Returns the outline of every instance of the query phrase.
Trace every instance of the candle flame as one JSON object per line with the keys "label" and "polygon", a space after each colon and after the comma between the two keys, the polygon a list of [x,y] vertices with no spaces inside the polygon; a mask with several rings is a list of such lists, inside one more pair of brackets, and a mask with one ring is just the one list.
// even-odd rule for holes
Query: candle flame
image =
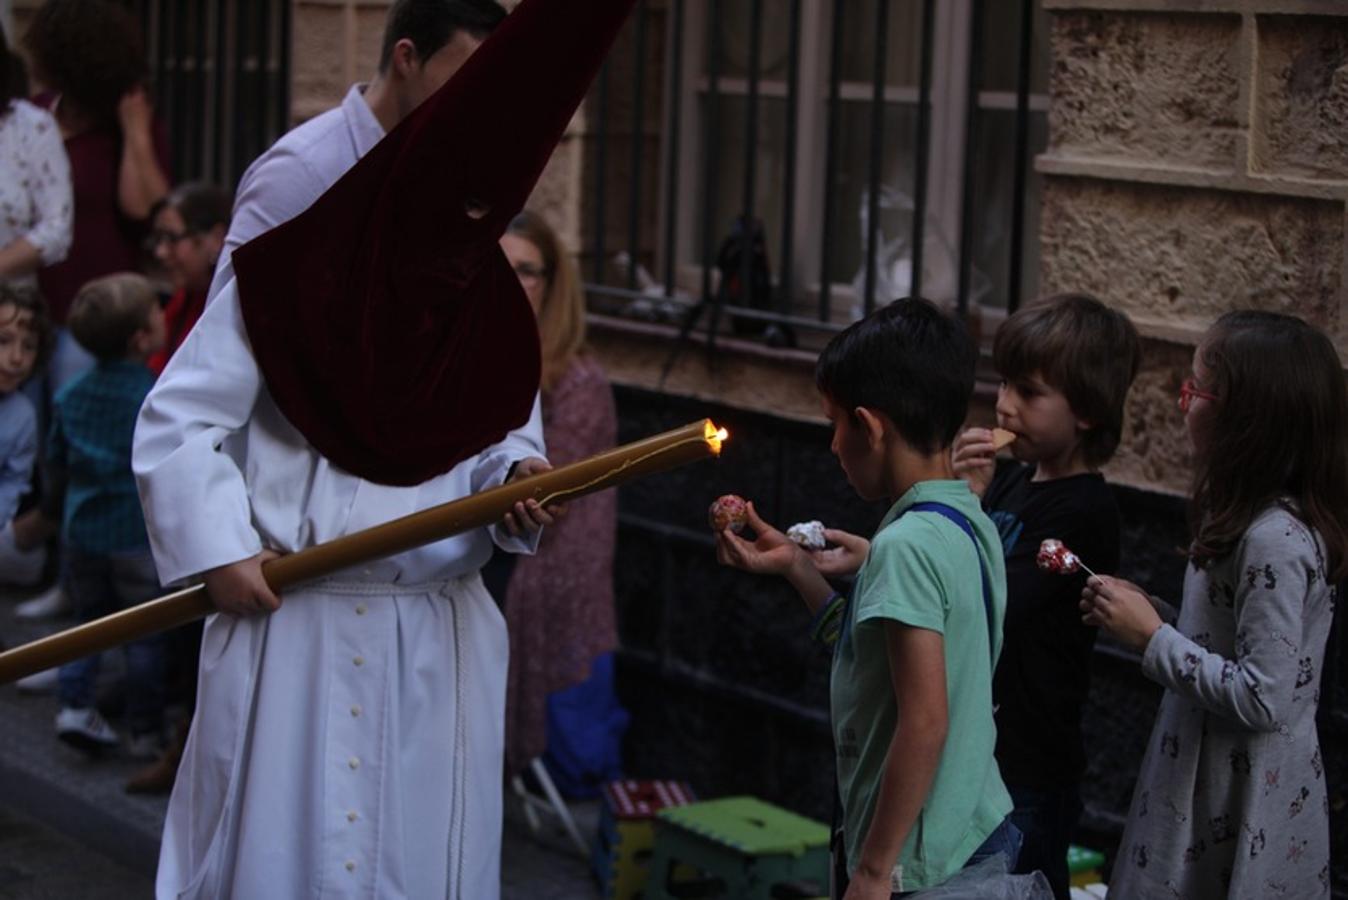
{"label": "candle flame", "polygon": [[705,439],[710,446],[714,454],[720,455],[722,447],[722,443],[729,439],[729,433],[727,429],[716,426],[711,420],[707,420],[705,426],[704,435]]}

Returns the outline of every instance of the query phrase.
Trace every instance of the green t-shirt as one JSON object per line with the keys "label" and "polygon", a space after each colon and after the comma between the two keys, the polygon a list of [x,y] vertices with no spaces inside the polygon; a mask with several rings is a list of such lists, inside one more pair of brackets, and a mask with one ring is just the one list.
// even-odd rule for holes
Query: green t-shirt
{"label": "green t-shirt", "polygon": [[[947,736],[930,792],[902,849],[895,871],[894,890],[914,890],[938,886],[959,870],[1013,808],[994,759],[995,735],[991,690],[993,662],[1000,649],[1006,594],[1004,561],[998,532],[964,481],[926,481],[916,484],[891,507],[872,540],[870,552],[857,578],[834,653],[831,682],[831,705],[849,873],[854,872],[875,807],[885,760],[898,720],[884,631],[885,619],[943,634],[949,723]],[[982,560],[964,529],[938,513],[920,510],[900,517],[913,503],[939,501],[966,515],[978,538]],[[979,564],[986,567],[993,603],[995,647],[991,649]]]}

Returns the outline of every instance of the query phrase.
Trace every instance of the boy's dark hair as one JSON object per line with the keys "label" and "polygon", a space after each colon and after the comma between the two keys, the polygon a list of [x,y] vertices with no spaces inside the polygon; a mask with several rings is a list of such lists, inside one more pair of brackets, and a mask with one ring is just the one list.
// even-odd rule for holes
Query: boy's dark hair
{"label": "boy's dark hair", "polygon": [[1067,293],[1049,296],[1012,314],[998,329],[993,344],[993,363],[999,374],[1009,381],[1035,375],[1065,396],[1075,416],[1091,423],[1081,442],[1083,461],[1094,469],[1111,459],[1121,439],[1126,396],[1141,364],[1140,336],[1127,316],[1088,295]]}
{"label": "boy's dark hair", "polygon": [[886,413],[904,440],[917,452],[929,455],[951,445],[965,418],[974,383],[976,348],[963,325],[924,299],[904,298],[885,306],[833,337],[818,358],[815,377],[818,389],[849,413],[860,406]]}
{"label": "boy's dark hair", "polygon": [[1207,333],[1198,349],[1207,378],[1202,387],[1217,396],[1205,430],[1205,452],[1196,453],[1194,489],[1190,509],[1194,559],[1201,564],[1233,552],[1256,515],[1271,504],[1291,499],[1292,513],[1317,531],[1326,546],[1326,574],[1334,583],[1348,577],[1348,398],[1341,361],[1331,341],[1318,329],[1293,316],[1263,311],[1239,311],[1224,314]]}
{"label": "boy's dark hair", "polygon": [[[13,306],[17,313],[27,312],[31,314],[30,328],[37,340],[37,352],[33,372],[40,371],[50,356],[54,343],[55,333],[44,298],[36,288],[16,286],[0,279],[0,310],[7,306]],[[7,317],[1,321],[7,321]]]}
{"label": "boy's dark hair", "polygon": [[146,81],[149,71],[139,22],[129,10],[110,0],[46,0],[33,17],[23,40],[39,81],[101,125],[116,121],[117,105],[125,93]]}
{"label": "boy's dark hair", "polygon": [[126,358],[133,335],[147,324],[152,311],[159,303],[151,281],[136,273],[123,272],[99,278],[85,284],[75,296],[67,318],[67,326],[80,345],[102,362]]}
{"label": "boy's dark hair", "polygon": [[411,40],[421,61],[425,61],[448,43],[456,32],[463,31],[480,40],[484,39],[506,18],[506,10],[494,0],[395,0],[387,15],[379,65],[379,72],[387,71],[396,42],[403,39]]}
{"label": "boy's dark hair", "polygon": [[196,181],[182,184],[176,187],[156,205],[153,213],[157,215],[162,208],[171,208],[180,215],[187,229],[194,234],[206,233],[218,225],[229,226],[232,210],[232,197],[227,190],[206,182]]}

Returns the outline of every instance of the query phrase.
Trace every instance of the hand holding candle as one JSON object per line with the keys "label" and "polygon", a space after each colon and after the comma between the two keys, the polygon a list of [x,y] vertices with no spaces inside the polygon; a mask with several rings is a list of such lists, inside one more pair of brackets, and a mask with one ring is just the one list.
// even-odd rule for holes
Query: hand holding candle
{"label": "hand holding candle", "polygon": [[[272,591],[391,555],[498,522],[519,503],[532,502],[545,509],[611,487],[716,455],[729,434],[706,419],[616,448],[575,463],[518,480],[381,525],[264,562],[261,572]],[[0,684],[201,618],[216,611],[203,585],[196,585],[31,643],[0,653]]]}

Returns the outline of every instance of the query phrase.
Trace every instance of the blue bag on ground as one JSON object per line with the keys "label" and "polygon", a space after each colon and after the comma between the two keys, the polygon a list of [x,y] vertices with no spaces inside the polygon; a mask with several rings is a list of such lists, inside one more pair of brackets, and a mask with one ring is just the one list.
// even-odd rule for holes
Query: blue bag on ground
{"label": "blue bag on ground", "polygon": [[543,760],[558,790],[569,799],[590,799],[598,796],[604,783],[622,777],[621,746],[630,716],[619,702],[615,690],[613,653],[606,653],[595,659],[588,679],[574,687],[551,694],[547,700],[548,745]]}

